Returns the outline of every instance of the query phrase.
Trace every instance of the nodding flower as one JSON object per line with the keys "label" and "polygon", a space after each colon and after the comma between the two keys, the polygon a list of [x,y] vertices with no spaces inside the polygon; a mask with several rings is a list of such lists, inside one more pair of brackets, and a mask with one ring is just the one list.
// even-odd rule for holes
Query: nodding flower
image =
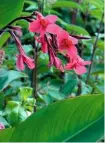
{"label": "nodding flower", "polygon": [[14,33],[15,32],[10,32],[15,41],[16,44],[18,49],[19,53],[16,57],[17,57],[17,60],[16,65],[19,70],[24,70],[25,66],[23,65],[25,64],[31,69],[35,68],[34,59],[32,59],[26,55],[26,54],[22,46],[20,41]]}

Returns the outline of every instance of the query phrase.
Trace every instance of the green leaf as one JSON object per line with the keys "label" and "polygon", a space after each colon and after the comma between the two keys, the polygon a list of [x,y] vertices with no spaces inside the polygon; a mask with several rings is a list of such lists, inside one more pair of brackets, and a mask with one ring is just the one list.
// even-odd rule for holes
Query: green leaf
{"label": "green leaf", "polygon": [[[12,131],[5,130],[0,132],[0,141],[2,142],[6,141],[17,142],[68,142],[66,141],[73,142],[95,142],[103,136],[104,132],[104,121],[103,117],[104,113],[104,96],[102,95],[86,95],[84,96],[80,96],[75,98],[71,98],[57,102],[42,109],[38,111],[27,119],[27,120],[19,125],[13,132]],[[7,141],[6,137],[7,135],[8,139]],[[11,133],[11,131],[12,132],[12,136]]]}
{"label": "green leaf", "polygon": [[101,19],[103,13],[102,10],[96,9],[94,9],[90,11],[90,15],[98,19],[98,20],[102,20]]}
{"label": "green leaf", "polygon": [[69,81],[65,83],[60,92],[61,92],[66,95],[66,96],[71,94],[74,88],[77,84],[77,80],[75,79],[71,79],[73,80],[69,80]]}
{"label": "green leaf", "polygon": [[8,122],[2,117],[0,117],[0,122],[4,124],[5,127],[9,127],[10,126]]}
{"label": "green leaf", "polygon": [[10,70],[11,71],[0,70],[0,91],[1,91],[8,86],[11,82],[15,80],[23,77],[27,77],[27,75],[21,72]]}
{"label": "green leaf", "polygon": [[19,87],[20,93],[22,100],[26,100],[27,98],[28,97],[32,95],[32,93],[33,89],[29,87],[21,87],[20,89]]}
{"label": "green leaf", "polygon": [[88,32],[82,27],[71,24],[67,24],[66,26],[65,24],[66,29],[70,32],[74,32],[72,33],[76,32],[74,33],[81,35],[79,34],[90,36]]}
{"label": "green leaf", "polygon": [[104,2],[103,2],[100,0],[85,0],[85,2],[93,5],[97,8],[100,8],[102,11],[102,9],[104,6]]}
{"label": "green leaf", "polygon": [[0,37],[0,47],[2,47],[8,39],[10,35],[8,34],[10,33],[3,33]]}
{"label": "green leaf", "polygon": [[80,35],[80,34],[84,35],[88,35],[90,37],[89,33],[83,28],[82,27],[71,24],[68,24],[61,19],[59,17],[58,21],[63,25],[65,25],[63,26],[67,29],[65,30],[69,30],[67,31],[71,33],[72,32]]}
{"label": "green leaf", "polygon": [[81,6],[75,2],[65,1],[58,1],[52,5],[52,8],[65,8],[63,7],[70,8],[76,8],[82,10]]}
{"label": "green leaf", "polygon": [[26,111],[22,108],[24,107],[21,107],[19,103],[15,101],[10,101],[7,103],[6,110],[7,119],[11,125],[16,125],[20,123],[26,119],[27,117]]}
{"label": "green leaf", "polygon": [[54,88],[49,88],[48,90],[48,94],[56,100],[59,100],[64,99],[65,95],[61,92],[58,91]]}
{"label": "green leaf", "polygon": [[20,0],[16,1],[12,0],[0,0],[0,28],[2,28],[10,22],[21,14],[22,8],[23,8],[24,0]]}
{"label": "green leaf", "polygon": [[0,141],[1,143],[4,139],[5,136],[5,142],[9,142],[8,141],[12,135],[12,134],[14,130],[14,128],[9,128],[5,130],[4,129],[1,133],[0,131]]}

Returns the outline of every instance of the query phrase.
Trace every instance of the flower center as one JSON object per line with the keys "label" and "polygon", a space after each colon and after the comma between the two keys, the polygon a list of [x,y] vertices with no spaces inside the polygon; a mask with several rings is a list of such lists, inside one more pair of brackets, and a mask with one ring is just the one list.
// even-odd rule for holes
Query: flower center
{"label": "flower center", "polygon": [[67,47],[70,47],[72,45],[72,41],[68,39],[64,39],[63,41],[63,45]]}
{"label": "flower center", "polygon": [[46,28],[48,24],[48,22],[46,20],[42,19],[41,18],[40,23],[44,29],[45,28]]}

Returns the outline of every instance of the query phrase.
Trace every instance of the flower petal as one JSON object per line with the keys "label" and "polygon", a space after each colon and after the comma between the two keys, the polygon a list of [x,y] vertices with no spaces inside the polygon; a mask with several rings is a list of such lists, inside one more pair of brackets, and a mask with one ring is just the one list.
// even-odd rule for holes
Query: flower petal
{"label": "flower petal", "polygon": [[17,55],[17,60],[16,65],[19,70],[24,70],[24,66],[23,59],[22,55]]}
{"label": "flower petal", "polygon": [[40,20],[34,20],[34,21],[30,23],[29,27],[29,31],[34,32],[39,32],[40,28]]}
{"label": "flower petal", "polygon": [[31,69],[35,68],[34,59],[32,59],[29,57],[25,55],[23,55],[24,62],[25,62],[30,69]]}
{"label": "flower petal", "polygon": [[90,65],[91,63],[91,61],[83,61],[83,65]]}
{"label": "flower petal", "polygon": [[59,26],[55,24],[51,24],[47,26],[46,32],[53,34],[57,34],[63,29],[59,27]]}
{"label": "flower petal", "polygon": [[71,57],[76,57],[78,53],[77,50],[77,48],[73,45],[71,46],[69,46],[71,47],[66,50],[68,51],[67,54]]}
{"label": "flower petal", "polygon": [[86,68],[83,66],[76,66],[76,68],[74,68],[74,71],[77,73],[75,74],[81,75],[87,72]]}
{"label": "flower petal", "polygon": [[68,39],[69,35],[69,33],[64,30],[60,29],[62,30],[58,33],[58,39],[60,43],[63,39]]}
{"label": "flower petal", "polygon": [[58,17],[54,15],[49,15],[45,17],[50,23],[53,23],[57,21]]}
{"label": "flower petal", "polygon": [[69,36],[69,38],[72,42],[74,45],[78,43],[78,40],[75,38],[71,36]]}

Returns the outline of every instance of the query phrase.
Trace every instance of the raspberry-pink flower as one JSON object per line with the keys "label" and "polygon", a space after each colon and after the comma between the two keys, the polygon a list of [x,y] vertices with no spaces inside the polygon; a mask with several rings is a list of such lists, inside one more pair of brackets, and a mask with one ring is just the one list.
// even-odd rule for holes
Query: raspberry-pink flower
{"label": "raspberry-pink flower", "polygon": [[25,66],[24,67],[24,63],[31,69],[33,69],[35,67],[34,60],[35,59],[32,59],[24,54],[22,53],[18,55],[17,56],[17,60],[16,65],[19,70],[24,70]]}
{"label": "raspberry-pink flower", "polygon": [[29,31],[33,32],[40,33],[40,34],[42,37],[45,33],[47,28],[51,23],[53,27],[53,25],[56,21],[57,20],[57,16],[53,15],[49,15],[45,17],[43,16],[39,13],[37,13],[37,19],[30,23],[29,27]]}
{"label": "raspberry-pink flower", "polygon": [[72,57],[72,59],[70,56],[70,62],[66,64],[68,65],[65,65],[65,69],[68,70],[73,70],[77,73],[75,74],[81,75],[87,72],[85,65],[89,65],[92,63],[89,61],[84,61],[81,57],[77,56],[76,57]]}
{"label": "raspberry-pink flower", "polygon": [[53,65],[58,69],[62,71],[63,73],[64,71],[61,60],[57,57],[56,56],[54,53],[55,52],[51,49],[53,48],[49,48],[49,57],[50,61],[48,65],[50,67]]}
{"label": "raspberry-pink flower", "polygon": [[77,39],[72,37],[73,36],[69,36],[69,33],[64,30],[62,30],[58,35],[59,49],[62,53],[62,51],[65,52],[70,56],[76,56],[77,54],[77,49],[75,45],[79,42],[78,41]]}
{"label": "raspberry-pink flower", "polygon": [[15,40],[19,53],[17,56],[17,60],[16,65],[19,70],[24,70],[24,63],[28,65],[27,66],[31,69],[33,69],[35,67],[34,60],[35,59],[32,59],[26,55],[26,54],[22,46],[20,41],[19,40],[13,32],[11,32],[12,35]]}

